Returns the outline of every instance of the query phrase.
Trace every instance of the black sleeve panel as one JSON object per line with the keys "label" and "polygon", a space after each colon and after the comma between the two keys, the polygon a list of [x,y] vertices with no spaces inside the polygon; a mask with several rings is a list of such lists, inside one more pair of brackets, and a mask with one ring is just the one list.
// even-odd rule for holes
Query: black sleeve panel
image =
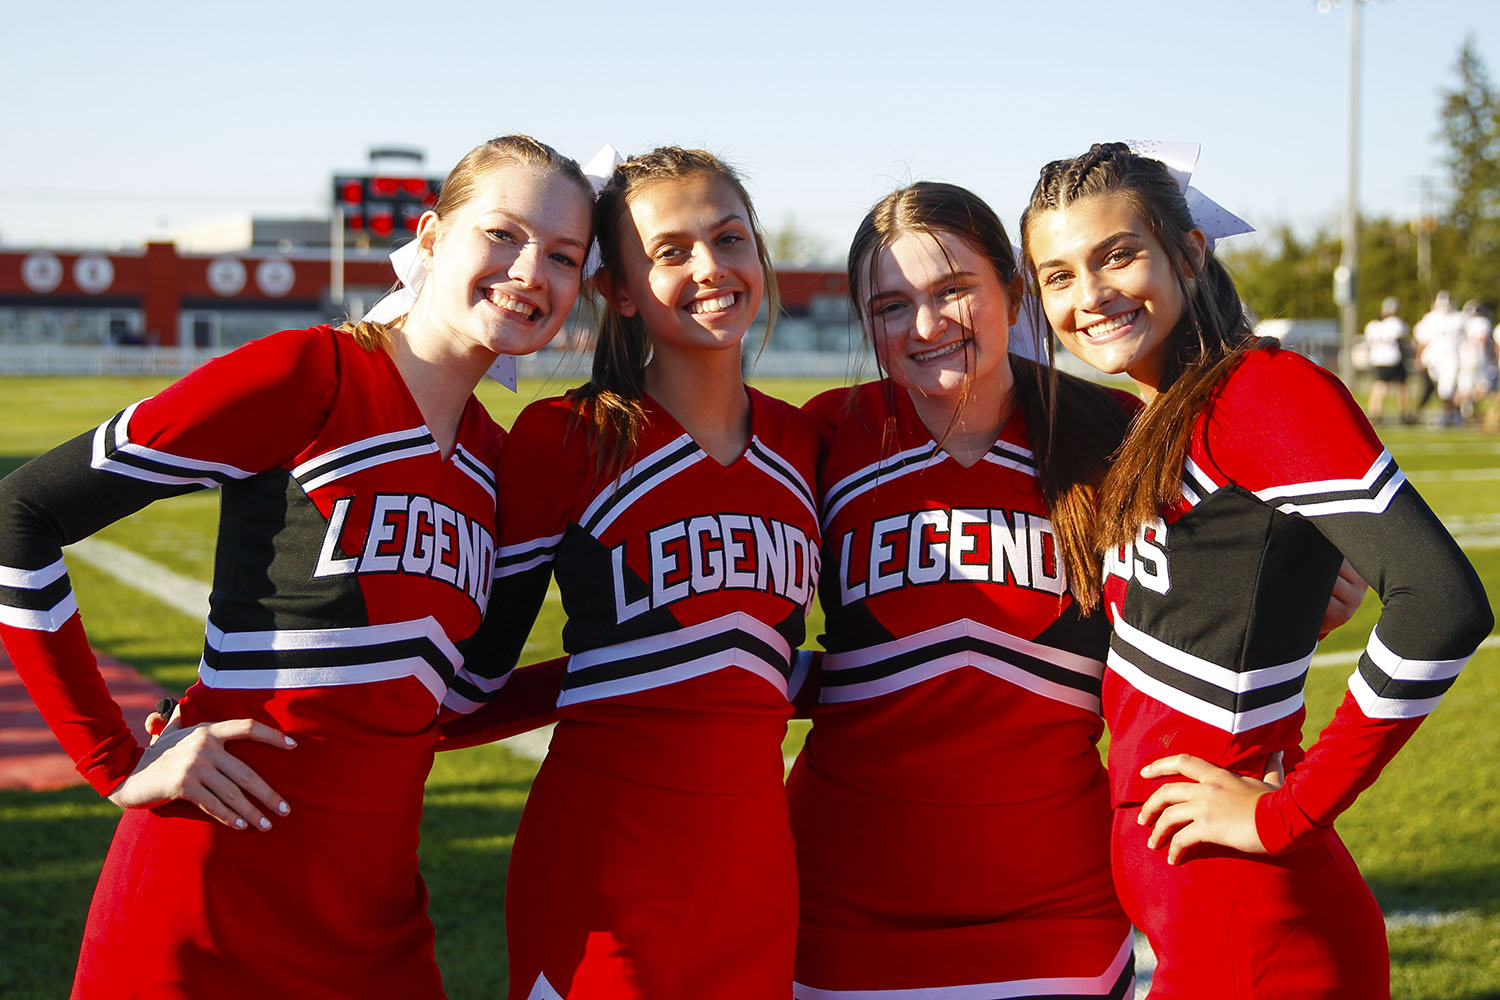
{"label": "black sleeve panel", "polygon": [[1409,481],[1400,487],[1382,513],[1346,513],[1317,517],[1311,520],[1379,594],[1383,607],[1377,630],[1383,643],[1401,657],[1426,660],[1449,660],[1470,656],[1493,628],[1493,615],[1481,581],[1464,553]]}
{"label": "black sleeve panel", "polygon": [[60,547],[82,539],[160,498],[193,492],[202,486],[155,484],[90,468],[93,432],[85,433],[30,461],[0,481],[0,565],[31,571],[51,564],[60,557]]}

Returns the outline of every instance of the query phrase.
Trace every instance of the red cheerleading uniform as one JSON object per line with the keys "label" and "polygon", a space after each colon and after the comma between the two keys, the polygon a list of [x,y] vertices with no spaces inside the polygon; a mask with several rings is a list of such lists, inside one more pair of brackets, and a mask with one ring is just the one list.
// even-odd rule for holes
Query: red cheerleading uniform
{"label": "red cheerleading uniform", "polygon": [[562,640],[568,656],[550,749],[530,792],[512,852],[506,903],[511,1000],[692,997],[698,1000],[755,1000],[787,994],[795,942],[795,867],[786,816],[781,752],[793,659],[816,586],[819,538],[812,489],[816,439],[799,411],[750,389],[752,436],[745,453],[726,467],[713,459],[653,400],[645,399],[645,425],[632,462],[619,473],[599,473],[584,427],[568,400],[546,400],[526,408],[514,425],[502,459],[502,475],[522,477],[530,488],[502,495],[495,606],[507,608],[511,635],[502,655],[513,662],[555,573],[567,618]]}
{"label": "red cheerleading uniform", "polygon": [[[1331,825],[1368,785],[1437,703],[1493,623],[1481,583],[1465,557],[1392,460],[1345,388],[1335,377],[1288,350],[1252,350],[1224,381],[1194,427],[1180,500],[1106,559],[1105,599],[1114,627],[1103,691],[1111,738],[1109,769],[1116,815],[1113,854],[1121,900],[1158,955],[1152,998],[1223,997],[1375,998],[1389,994],[1389,970],[1381,912]],[[1269,857],[1200,846],[1169,867],[1165,851],[1146,848],[1149,829],[1136,824],[1140,804],[1166,779],[1146,780],[1138,774],[1145,763],[1182,752],[1257,779],[1277,751],[1285,753],[1286,783],[1258,801],[1256,823]],[[1301,746],[1304,682],[1342,553],[1379,592],[1384,608],[1335,716],[1304,756]]]}
{"label": "red cheerleading uniform", "polygon": [[363,350],[346,334],[321,327],[273,334],[214,361],[86,434],[38,458],[0,483],[0,636],[42,714],[92,786],[106,795],[133,771],[142,753],[100,678],[83,630],[59,548],[157,499],[217,485],[223,502],[200,678],[181,699],[181,724],[251,717],[296,738],[291,751],[240,740],[228,746],[291,804],[268,832],[229,829],[184,801],[124,811],[101,874],[87,922],[73,997],[442,997],[417,853],[418,825],[441,707],[461,711],[483,701],[504,679],[470,674],[463,659],[490,597],[495,550],[496,468],[503,435],[475,398],[468,401],[454,451],[445,461],[386,352]]}
{"label": "red cheerleading uniform", "polygon": [[1103,729],[1099,701],[1109,625],[1102,615],[1083,617],[1069,594],[1020,413],[1011,417],[991,451],[967,469],[946,454],[922,425],[905,390],[878,382],[822,394],[806,405],[824,439],[819,478],[824,545],[822,600],[828,618],[813,727],[787,784],[799,871],[800,918],[795,995],[800,1000],[941,1000],[945,998],[1062,997],[1130,998],[1134,981],[1131,929],[1114,895],[1109,872],[1107,783],[1097,744]]}

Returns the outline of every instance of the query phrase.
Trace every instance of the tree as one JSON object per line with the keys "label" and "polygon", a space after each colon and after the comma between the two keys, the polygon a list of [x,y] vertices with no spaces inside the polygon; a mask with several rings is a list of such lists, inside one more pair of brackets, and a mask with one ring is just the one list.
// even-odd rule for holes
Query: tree
{"label": "tree", "polygon": [[1301,241],[1289,226],[1282,224],[1269,231],[1267,240],[1242,248],[1228,245],[1221,255],[1233,274],[1242,297],[1256,315],[1263,318],[1329,318],[1335,314],[1331,296],[1332,269],[1338,264],[1338,243],[1325,229],[1315,233],[1310,241]]}
{"label": "tree", "polygon": [[829,263],[829,252],[825,241],[816,234],[801,227],[789,214],[779,227],[769,229],[765,234],[767,246],[776,265],[780,267],[803,267]]}
{"label": "tree", "polygon": [[[1301,239],[1285,223],[1269,230],[1265,239],[1242,248],[1228,243],[1221,255],[1248,307],[1259,318],[1330,319],[1337,314],[1332,297],[1333,273],[1340,260],[1340,236],[1328,225]],[[1361,278],[1357,290],[1360,323],[1379,316],[1381,300],[1390,295],[1400,300],[1400,314],[1410,322],[1421,316],[1430,305],[1435,289],[1423,280],[1418,264],[1419,236],[1411,224],[1385,217],[1361,219],[1360,240]],[[1463,287],[1454,280],[1463,259],[1454,225],[1445,221],[1427,235],[1437,287],[1451,287],[1458,296]]]}
{"label": "tree", "polygon": [[1440,137],[1447,146],[1446,164],[1451,195],[1446,221],[1455,228],[1462,256],[1457,273],[1448,278],[1457,299],[1475,297],[1492,301],[1500,294],[1500,101],[1471,37],[1463,43],[1453,70],[1459,79],[1454,89],[1442,93]]}

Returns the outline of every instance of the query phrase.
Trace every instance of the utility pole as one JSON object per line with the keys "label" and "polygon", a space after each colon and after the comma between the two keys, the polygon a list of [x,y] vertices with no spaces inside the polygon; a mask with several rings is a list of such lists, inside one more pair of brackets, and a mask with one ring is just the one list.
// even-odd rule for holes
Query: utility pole
{"label": "utility pole", "polygon": [[1423,291],[1429,300],[1434,296],[1435,292],[1432,262],[1432,235],[1436,227],[1432,211],[1432,182],[1430,178],[1424,177],[1418,179],[1419,187],[1419,214],[1412,224],[1417,238],[1417,275]]}
{"label": "utility pole", "polygon": [[1348,33],[1348,140],[1346,186],[1342,231],[1342,259],[1335,273],[1334,298],[1340,309],[1339,377],[1347,384],[1353,384],[1352,350],[1358,333],[1359,207],[1358,192],[1360,77],[1361,65],[1360,24],[1360,10],[1363,0],[1347,0],[1349,10]]}

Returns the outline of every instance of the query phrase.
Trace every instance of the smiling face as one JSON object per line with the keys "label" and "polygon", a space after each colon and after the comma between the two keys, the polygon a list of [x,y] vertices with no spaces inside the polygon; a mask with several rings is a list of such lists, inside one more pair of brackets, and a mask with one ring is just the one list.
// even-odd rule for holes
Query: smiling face
{"label": "smiling face", "polygon": [[546,345],[557,334],[576,298],[591,227],[591,200],[573,179],[557,170],[517,162],[503,162],[476,180],[471,197],[441,219],[431,212],[423,216],[417,233],[428,272],[411,317],[448,332],[460,349],[526,355]]}
{"label": "smiling face", "polygon": [[626,218],[620,231],[617,273],[610,276],[610,303],[624,316],[639,316],[646,327],[656,357],[702,351],[721,351],[738,347],[760,308],[766,284],[749,210],[730,184],[708,173],[696,172],[682,176],[645,183],[627,195]]}
{"label": "smiling face", "polygon": [[[1028,251],[1034,263],[1040,298],[1050,324],[1069,351],[1105,373],[1125,373],[1152,394],[1160,387],[1167,367],[1172,334],[1183,313],[1184,299],[1176,268],[1164,246],[1151,233],[1130,199],[1116,193],[1101,193],[1038,213],[1028,221]],[[1189,249],[1201,261],[1206,245],[1201,231],[1189,232]]]}
{"label": "smiling face", "polygon": [[1020,306],[1016,288],[1007,286],[988,259],[954,234],[905,231],[876,253],[864,304],[868,326],[881,364],[894,382],[911,392],[914,400],[942,401],[950,414],[961,398],[966,378],[970,380],[970,394],[979,399],[999,398],[1009,391],[1013,380],[1007,354],[1010,327]]}

